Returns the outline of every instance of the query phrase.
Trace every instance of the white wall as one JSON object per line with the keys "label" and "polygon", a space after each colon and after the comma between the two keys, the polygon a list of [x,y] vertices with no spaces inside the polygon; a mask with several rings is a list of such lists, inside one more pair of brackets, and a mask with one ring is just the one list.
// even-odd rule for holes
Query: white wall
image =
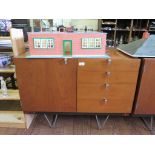
{"label": "white wall", "polygon": [[53,19],[53,25],[56,25],[54,24],[58,25],[62,25],[62,24],[66,27],[71,25],[77,27],[75,28],[82,29],[80,28],[84,29],[85,28],[85,24],[86,25],[88,29],[98,30],[98,20],[96,19]]}

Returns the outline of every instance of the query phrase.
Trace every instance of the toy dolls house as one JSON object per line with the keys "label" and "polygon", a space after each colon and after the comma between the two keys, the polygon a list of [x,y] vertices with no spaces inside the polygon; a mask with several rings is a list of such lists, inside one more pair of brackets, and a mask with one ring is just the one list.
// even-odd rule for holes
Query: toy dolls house
{"label": "toy dolls house", "polygon": [[106,33],[94,32],[88,33],[90,32],[75,32],[77,33],[57,32],[35,32],[33,33],[29,33],[28,36],[29,40],[30,54],[33,55],[60,55],[64,56],[81,55],[102,55],[105,53],[106,49]]}

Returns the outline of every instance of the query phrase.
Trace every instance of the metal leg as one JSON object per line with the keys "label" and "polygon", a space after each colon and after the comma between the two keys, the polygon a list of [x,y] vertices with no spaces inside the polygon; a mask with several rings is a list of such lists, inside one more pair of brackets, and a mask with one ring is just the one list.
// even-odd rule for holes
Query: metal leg
{"label": "metal leg", "polygon": [[98,120],[98,115],[95,115],[97,123],[98,129],[101,129],[101,125],[99,119]]}
{"label": "metal leg", "polygon": [[58,118],[58,114],[54,115],[52,121],[50,121],[45,112],[44,115],[44,116],[48,123],[50,127],[50,128],[54,128],[56,124]]}
{"label": "metal leg", "polygon": [[100,121],[97,114],[96,116],[95,114],[95,116],[97,123],[98,129],[103,129],[107,121],[108,120],[110,115],[107,115],[102,125],[101,125]]}
{"label": "metal leg", "polygon": [[146,119],[142,117],[141,119],[142,119],[147,128],[151,131],[155,130],[153,127],[154,116],[151,116],[150,119],[150,124],[147,120],[146,122]]}

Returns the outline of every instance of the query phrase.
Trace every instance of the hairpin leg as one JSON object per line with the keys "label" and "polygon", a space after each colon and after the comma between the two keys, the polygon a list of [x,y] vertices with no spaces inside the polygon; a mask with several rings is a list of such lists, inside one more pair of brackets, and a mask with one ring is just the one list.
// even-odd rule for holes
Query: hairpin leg
{"label": "hairpin leg", "polygon": [[150,122],[146,121],[146,119],[142,117],[141,118],[148,129],[151,131],[155,130],[155,128],[153,128],[153,126],[154,116],[151,116],[150,118]]}
{"label": "hairpin leg", "polygon": [[99,129],[101,129],[101,125],[99,119],[98,120],[98,115],[95,115],[98,128]]}
{"label": "hairpin leg", "polygon": [[48,123],[50,127],[50,128],[54,128],[56,125],[57,120],[58,118],[58,114],[54,115],[52,120],[51,122],[46,114],[45,112],[44,115],[44,116]]}
{"label": "hairpin leg", "polygon": [[98,128],[99,129],[103,129],[107,121],[108,120],[110,115],[107,115],[102,125],[101,124],[100,119],[99,121],[98,115],[95,115],[96,120]]}

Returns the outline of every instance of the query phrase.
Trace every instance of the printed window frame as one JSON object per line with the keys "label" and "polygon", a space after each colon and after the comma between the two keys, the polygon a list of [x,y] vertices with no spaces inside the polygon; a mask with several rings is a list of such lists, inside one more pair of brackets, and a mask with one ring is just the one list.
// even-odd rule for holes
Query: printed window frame
{"label": "printed window frame", "polygon": [[[34,49],[43,50],[48,50],[56,48],[55,47],[55,39],[53,38],[40,38],[34,37],[33,40],[33,47]],[[52,40],[53,41],[49,41],[53,43],[53,47],[48,48],[50,47],[48,47],[48,42],[47,44],[48,40]],[[44,49],[42,46],[42,41],[45,40],[46,40],[46,46]],[[36,46],[35,41],[36,40],[41,40],[39,41],[40,43],[40,47]]]}
{"label": "printed window frame", "polygon": [[[90,37],[92,38],[81,38],[81,48],[84,49],[102,49],[102,38],[100,37],[92,37],[94,38]],[[101,46],[97,47],[97,44]],[[100,39],[99,40],[99,41],[96,40]]]}

